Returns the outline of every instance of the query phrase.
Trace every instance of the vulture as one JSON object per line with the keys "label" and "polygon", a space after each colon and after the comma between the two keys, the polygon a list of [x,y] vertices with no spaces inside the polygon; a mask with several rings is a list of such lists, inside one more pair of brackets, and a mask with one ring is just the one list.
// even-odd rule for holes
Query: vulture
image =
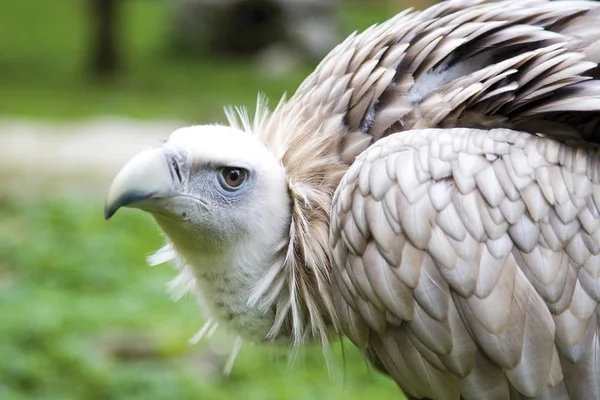
{"label": "vulture", "polygon": [[132,157],[115,176],[106,194],[105,219],[124,206],[148,211],[166,237],[166,245],[149,259],[152,264],[172,262],[178,272],[170,287],[179,295],[189,292],[196,295],[210,319],[199,334],[221,327],[237,335],[236,343],[251,342],[294,350],[312,343],[327,349],[333,339],[346,336],[377,370],[393,379],[408,398],[443,400],[466,399],[600,399],[600,23],[600,3],[592,1],[502,0],[448,0],[421,11],[406,10],[337,44],[289,98],[284,97],[271,109],[260,94],[252,116],[243,108],[226,108],[226,123],[189,126],[173,131],[166,142]]}

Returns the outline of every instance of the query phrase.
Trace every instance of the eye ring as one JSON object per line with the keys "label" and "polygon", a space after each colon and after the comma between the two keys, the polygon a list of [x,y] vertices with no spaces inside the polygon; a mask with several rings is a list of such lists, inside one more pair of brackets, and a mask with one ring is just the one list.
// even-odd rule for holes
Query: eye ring
{"label": "eye ring", "polygon": [[227,190],[236,190],[240,188],[246,180],[248,175],[247,171],[244,169],[236,167],[223,167],[220,172],[220,180],[223,187]]}

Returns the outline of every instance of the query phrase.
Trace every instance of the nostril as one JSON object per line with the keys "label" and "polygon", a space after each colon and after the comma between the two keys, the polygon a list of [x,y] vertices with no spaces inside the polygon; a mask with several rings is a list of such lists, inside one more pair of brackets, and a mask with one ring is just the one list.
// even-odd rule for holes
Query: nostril
{"label": "nostril", "polygon": [[180,171],[179,166],[176,160],[172,158],[171,162],[173,169],[178,178],[179,182],[182,182],[181,172]]}

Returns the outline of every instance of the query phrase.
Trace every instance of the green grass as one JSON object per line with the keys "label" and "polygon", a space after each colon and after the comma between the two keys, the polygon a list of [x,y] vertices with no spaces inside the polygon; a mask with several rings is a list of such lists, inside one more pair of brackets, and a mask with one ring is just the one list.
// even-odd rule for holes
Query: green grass
{"label": "green grass", "polygon": [[[94,81],[87,72],[88,52],[90,29],[85,1],[73,0],[0,0],[0,114],[44,118],[61,119],[82,118],[102,114],[122,115],[145,119],[176,118],[194,121],[221,119],[223,106],[229,104],[254,104],[257,92],[262,91],[276,102],[284,92],[291,93],[316,64],[303,65],[282,77],[259,72],[254,65],[245,60],[233,61],[208,56],[196,61],[186,60],[170,55],[167,36],[170,9],[169,1],[147,0],[124,0],[120,24],[124,71],[114,82]],[[378,5],[347,5],[341,9],[338,16],[344,34],[385,19],[392,14],[383,3]]]}
{"label": "green grass", "polygon": [[25,202],[4,200],[0,205],[0,363],[0,396],[3,400],[31,398],[42,399],[221,399],[242,397],[246,400],[273,399],[345,399],[399,398],[399,392],[393,382],[367,367],[357,350],[350,343],[346,347],[346,367],[344,371],[339,345],[335,347],[334,373],[329,376],[320,352],[317,348],[304,351],[297,364],[288,366],[285,352],[268,350],[255,346],[244,347],[229,378],[220,373],[225,356],[217,356],[204,341],[192,347],[187,341],[205,321],[190,296],[175,303],[165,293],[165,284],[175,273],[167,266],[147,267],[143,258],[161,245],[161,238],[149,216],[133,210],[122,212],[109,222],[103,221],[101,204],[59,199]]}

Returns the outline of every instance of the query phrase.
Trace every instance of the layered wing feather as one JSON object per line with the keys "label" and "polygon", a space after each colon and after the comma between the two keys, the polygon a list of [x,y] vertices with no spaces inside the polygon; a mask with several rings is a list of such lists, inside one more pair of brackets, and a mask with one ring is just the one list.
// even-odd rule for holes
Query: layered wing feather
{"label": "layered wing feather", "polygon": [[375,143],[354,162],[342,181],[334,199],[331,226],[331,241],[334,253],[333,283],[334,301],[344,331],[359,348],[374,351],[389,374],[412,396],[436,399],[506,399],[510,398],[579,399],[600,398],[600,328],[598,321],[600,294],[600,150],[584,142],[564,142],[506,129],[480,130],[456,128],[415,130],[394,134]]}
{"label": "layered wing feather", "polygon": [[[483,128],[504,127],[531,132],[544,131],[547,135],[584,137],[596,141],[598,119],[595,114],[600,94],[597,63],[600,59],[600,4],[593,1],[506,0],[500,1],[467,0],[448,0],[420,12],[405,11],[379,25],[375,25],[361,33],[352,35],[332,50],[300,86],[292,98],[276,110],[272,121],[302,120],[291,136],[300,138],[309,143],[313,141],[311,132],[319,131],[324,121],[331,121],[332,140],[336,140],[341,131],[340,155],[347,164],[351,164],[356,156],[374,142],[394,132],[427,127],[466,127]],[[285,138],[288,130],[272,131]]]}

